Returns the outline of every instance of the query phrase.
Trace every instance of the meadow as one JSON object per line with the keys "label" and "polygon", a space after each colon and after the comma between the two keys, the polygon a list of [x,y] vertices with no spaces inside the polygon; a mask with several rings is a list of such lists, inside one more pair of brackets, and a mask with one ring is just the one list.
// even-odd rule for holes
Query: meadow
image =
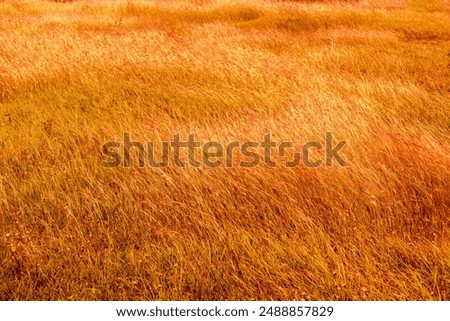
{"label": "meadow", "polygon": [[[288,1],[252,0],[182,0],[50,1],[2,0],[0,10],[0,300],[450,300],[450,9],[448,1],[432,0]],[[101,167],[103,143],[121,139],[126,131],[137,141],[161,143],[177,133],[184,137],[193,132],[201,142],[258,141],[269,131],[277,141],[322,141],[326,131],[348,142],[342,152],[349,166],[293,167],[221,167],[109,168]]]}

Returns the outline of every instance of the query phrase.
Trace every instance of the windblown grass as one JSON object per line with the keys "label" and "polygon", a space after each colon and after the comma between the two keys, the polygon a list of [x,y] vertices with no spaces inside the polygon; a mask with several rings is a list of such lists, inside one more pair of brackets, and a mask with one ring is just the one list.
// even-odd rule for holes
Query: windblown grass
{"label": "windblown grass", "polygon": [[[450,30],[448,5],[439,1],[361,1],[357,2],[235,1],[73,1],[68,3],[8,0],[0,4],[0,299],[188,300],[450,300],[450,285],[449,58]],[[269,131],[277,141],[288,140],[300,143],[322,139],[326,131],[332,131],[337,139],[350,141],[342,152],[350,167],[238,168],[102,168],[102,143],[122,137],[123,132],[131,132],[134,140],[160,142],[179,132],[183,138],[193,132],[200,141],[260,140]]]}

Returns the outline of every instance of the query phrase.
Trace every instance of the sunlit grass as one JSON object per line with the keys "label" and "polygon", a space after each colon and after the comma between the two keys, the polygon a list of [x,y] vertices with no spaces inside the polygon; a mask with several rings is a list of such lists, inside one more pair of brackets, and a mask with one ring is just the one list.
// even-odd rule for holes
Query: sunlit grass
{"label": "sunlit grass", "polygon": [[[364,1],[350,3],[318,1],[74,1],[66,3],[10,0],[0,2],[0,293],[0,299],[185,300],[333,300],[435,300],[450,299],[449,170],[449,9],[440,1]],[[244,168],[102,168],[102,144],[123,138],[123,132],[131,132],[133,140],[163,142],[179,132],[183,138],[193,132],[200,141],[260,140],[270,131],[277,141],[290,140],[300,144],[312,140],[323,140],[327,130],[348,143],[342,153],[350,167]]]}

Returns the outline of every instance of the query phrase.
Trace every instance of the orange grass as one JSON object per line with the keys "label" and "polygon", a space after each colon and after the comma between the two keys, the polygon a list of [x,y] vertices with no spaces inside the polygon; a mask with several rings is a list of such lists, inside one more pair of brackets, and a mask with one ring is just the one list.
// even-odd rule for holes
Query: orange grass
{"label": "orange grass", "polygon": [[[0,300],[450,300],[449,56],[450,30],[448,4],[438,1],[305,1],[208,0],[186,1],[71,1],[67,3],[5,0],[0,3]],[[260,140],[269,131],[277,141],[290,140],[298,143],[322,139],[328,130],[349,144],[341,151],[349,167],[289,168],[176,168],[102,168],[102,144],[130,132],[138,142],[170,140],[174,133],[193,134],[202,141]]]}

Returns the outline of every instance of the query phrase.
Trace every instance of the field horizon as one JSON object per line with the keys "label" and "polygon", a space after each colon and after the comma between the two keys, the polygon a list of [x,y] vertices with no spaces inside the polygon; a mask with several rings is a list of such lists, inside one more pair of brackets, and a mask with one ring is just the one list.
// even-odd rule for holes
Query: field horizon
{"label": "field horizon", "polygon": [[[450,300],[450,10],[448,1],[432,0],[296,1],[218,0],[40,1],[0,0],[0,284],[0,300]],[[106,142],[123,141],[126,132],[137,142],[153,142],[158,148],[178,133],[183,140],[193,133],[200,142],[260,142],[268,132],[275,141],[326,143],[326,133],[332,133],[332,143],[347,142],[340,153],[348,165],[284,167],[282,161],[294,154],[292,149],[285,156],[273,155],[277,165],[240,166],[245,155],[232,160],[234,167],[189,166],[139,167],[134,149],[131,166],[104,167]],[[315,160],[325,156],[325,149],[316,149],[310,156]]]}

